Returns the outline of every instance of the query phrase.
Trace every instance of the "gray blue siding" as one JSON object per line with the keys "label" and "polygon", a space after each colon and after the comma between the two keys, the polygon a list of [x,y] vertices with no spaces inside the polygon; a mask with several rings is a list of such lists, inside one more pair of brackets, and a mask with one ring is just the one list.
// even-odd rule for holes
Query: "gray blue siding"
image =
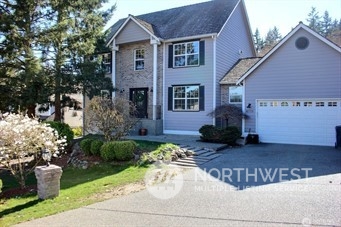
{"label": "gray blue siding", "polygon": [[139,41],[146,40],[150,39],[150,35],[144,30],[134,22],[130,20],[116,37],[116,44],[127,43]]}
{"label": "gray blue siding", "polygon": [[[256,126],[255,127],[256,99],[277,99],[332,98],[341,98],[341,57],[340,53],[303,29],[300,29],[291,37],[287,41],[250,75],[246,78],[245,85],[245,105],[252,104],[253,110],[247,114],[251,117],[246,120],[246,130],[250,129],[255,132]],[[309,40],[309,45],[307,49],[303,50],[298,50],[295,46],[296,39],[302,36],[306,36]]]}
{"label": "gray blue siding", "polygon": [[[216,97],[217,97],[216,104],[217,106],[221,104],[221,87],[218,83],[231,68],[240,58],[255,57],[253,49],[254,49],[251,36],[242,3],[240,2],[233,13],[230,18],[227,22],[217,38],[217,59],[216,66],[217,80],[216,84],[217,88],[217,92]],[[239,52],[242,51],[242,53]]]}
{"label": "gray blue siding", "polygon": [[205,124],[212,124],[213,119],[207,115],[212,109],[213,92],[212,94],[213,86],[213,40],[210,38],[205,39],[205,65],[202,65],[194,67],[176,68],[168,68],[168,46],[172,44],[166,44],[166,50],[165,57],[166,55],[165,82],[165,90],[166,102],[168,99],[167,88],[175,85],[198,84],[205,87],[205,111],[189,112],[169,111],[166,104],[164,106],[164,130],[181,131],[185,131],[190,132],[197,133],[200,127]]}

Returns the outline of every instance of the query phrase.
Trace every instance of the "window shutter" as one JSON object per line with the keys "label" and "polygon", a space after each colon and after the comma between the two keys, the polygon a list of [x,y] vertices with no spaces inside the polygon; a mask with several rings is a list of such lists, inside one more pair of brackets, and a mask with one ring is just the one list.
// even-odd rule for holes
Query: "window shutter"
{"label": "window shutter", "polygon": [[168,68],[173,68],[173,45],[169,45],[168,48],[169,49],[168,52]]}
{"label": "window shutter", "polygon": [[205,65],[205,41],[203,40],[201,41],[200,42],[199,52],[200,56],[200,65]]}
{"label": "window shutter", "polygon": [[199,89],[199,109],[200,111],[204,111],[205,109],[205,91],[204,86],[200,86]]}
{"label": "window shutter", "polygon": [[173,87],[168,87],[168,110],[171,111],[173,110]]}

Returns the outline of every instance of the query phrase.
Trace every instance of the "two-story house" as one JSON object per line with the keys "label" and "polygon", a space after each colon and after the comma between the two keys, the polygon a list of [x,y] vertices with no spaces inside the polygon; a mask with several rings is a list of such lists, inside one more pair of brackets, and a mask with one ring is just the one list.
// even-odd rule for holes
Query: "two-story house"
{"label": "two-story house", "polygon": [[113,96],[122,96],[134,102],[141,118],[140,127],[148,128],[148,133],[153,135],[166,134],[176,134],[199,135],[198,129],[205,124],[215,124],[215,119],[207,115],[222,103],[220,80],[240,58],[254,57],[256,53],[254,48],[252,35],[244,2],[243,0],[214,0],[206,2],[155,12],[138,16],[131,15],[118,21],[111,28],[106,45],[112,49],[111,56],[112,67],[111,74],[114,87],[118,89],[113,94]]}

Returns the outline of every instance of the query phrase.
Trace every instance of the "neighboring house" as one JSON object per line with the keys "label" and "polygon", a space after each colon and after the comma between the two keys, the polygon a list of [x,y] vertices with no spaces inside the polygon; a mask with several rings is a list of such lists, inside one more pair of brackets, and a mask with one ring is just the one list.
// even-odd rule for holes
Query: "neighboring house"
{"label": "neighboring house", "polygon": [[215,119],[207,115],[222,103],[220,81],[236,62],[242,57],[252,57],[256,55],[245,5],[243,0],[215,0],[207,2],[136,16],[130,15],[126,18],[120,20],[111,27],[107,45],[112,48],[111,58],[112,64],[112,78],[114,86],[118,91],[114,92],[112,96],[121,96],[131,100],[136,104],[141,120],[139,127],[147,128],[149,134],[178,134],[199,135],[198,129],[205,124],[216,124]]}
{"label": "neighboring house", "polygon": [[258,134],[261,142],[296,144],[321,145],[333,146],[336,140],[335,126],[341,125],[341,48],[304,25],[300,23],[268,53],[254,65],[238,80],[236,84],[243,85],[244,90],[243,99],[243,110],[249,117],[244,122],[244,133],[253,132]]}

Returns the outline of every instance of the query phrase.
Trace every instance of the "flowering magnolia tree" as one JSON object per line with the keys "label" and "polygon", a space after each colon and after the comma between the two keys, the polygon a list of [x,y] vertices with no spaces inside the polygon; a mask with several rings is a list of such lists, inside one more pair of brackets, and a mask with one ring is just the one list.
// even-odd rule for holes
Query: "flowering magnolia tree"
{"label": "flowering magnolia tree", "polygon": [[32,172],[38,163],[42,161],[42,152],[49,152],[51,155],[56,156],[62,151],[66,145],[66,141],[65,138],[59,138],[58,133],[46,124],[38,122],[39,121],[19,114],[9,114],[0,119],[0,168],[8,169],[13,174],[20,184],[21,188],[25,188],[25,181],[28,174]]}

